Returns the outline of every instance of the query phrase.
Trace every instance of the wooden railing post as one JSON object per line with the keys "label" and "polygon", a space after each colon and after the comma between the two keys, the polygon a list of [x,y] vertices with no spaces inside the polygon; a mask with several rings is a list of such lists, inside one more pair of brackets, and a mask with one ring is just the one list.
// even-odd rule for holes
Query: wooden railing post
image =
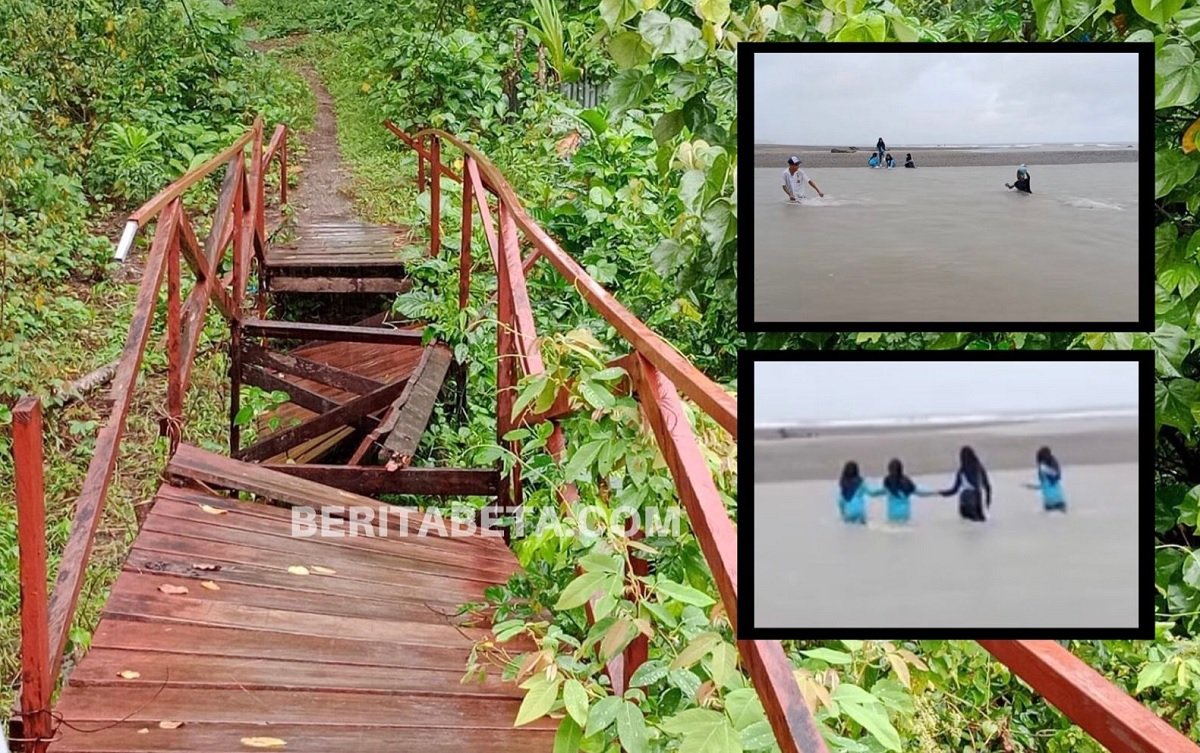
{"label": "wooden railing post", "polygon": [[430,163],[431,182],[430,186],[431,190],[430,196],[431,222],[430,257],[436,257],[440,255],[441,236],[440,213],[440,200],[441,196],[440,181],[440,140],[435,136],[431,136],[430,141],[431,156]]}
{"label": "wooden railing post", "polygon": [[240,451],[240,427],[237,421],[238,414],[240,410],[240,393],[242,378],[242,325],[240,320],[236,320],[230,323],[230,348],[229,352],[230,366],[229,370],[230,386],[230,406],[229,421],[230,453],[231,457]]}
{"label": "wooden railing post", "polygon": [[[418,160],[417,181],[417,189],[418,193],[423,192],[426,184],[425,175],[425,159],[422,149],[418,148],[416,150]],[[416,142],[418,147],[422,146],[423,138],[418,138]]]}
{"label": "wooden railing post", "polygon": [[37,397],[27,396],[20,399],[13,410],[13,452],[18,520],[21,640],[21,676],[20,705],[23,728],[22,737],[30,741],[23,750],[42,753],[52,735],[50,704],[54,683],[51,670],[47,586],[41,402]]}
{"label": "wooden railing post", "polygon": [[[178,228],[167,245],[167,317],[166,332],[168,364],[167,413],[165,421],[165,434],[169,439],[170,453],[173,455],[180,441],[182,432],[184,395],[183,372],[180,261],[181,247]],[[167,209],[177,220],[176,229],[186,221],[183,214],[181,199],[177,197]],[[196,285],[204,285],[204,280],[198,279]]]}
{"label": "wooden railing post", "polygon": [[284,134],[280,149],[280,201],[281,207],[287,205],[288,178],[288,131],[285,123],[284,128]]}
{"label": "wooden railing post", "polygon": [[[474,196],[472,182],[464,179],[462,191],[462,209],[461,220],[459,302],[460,310],[465,309],[469,298],[472,257],[471,249],[472,243],[472,221]],[[467,162],[471,162],[472,158],[467,157]],[[464,164],[464,172],[469,168]]]}

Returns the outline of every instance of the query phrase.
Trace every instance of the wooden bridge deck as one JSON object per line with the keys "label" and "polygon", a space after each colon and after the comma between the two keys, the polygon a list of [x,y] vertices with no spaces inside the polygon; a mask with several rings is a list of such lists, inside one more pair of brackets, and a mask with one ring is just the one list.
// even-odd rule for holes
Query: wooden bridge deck
{"label": "wooden bridge deck", "polygon": [[300,224],[296,229],[296,238],[289,242],[271,244],[265,252],[268,289],[277,292],[383,293],[404,292],[410,284],[405,275],[405,265],[401,258],[404,248],[414,240],[411,230],[401,227],[366,225],[354,220],[330,217],[313,219]]}
{"label": "wooden bridge deck", "polygon": [[[287,751],[511,751],[551,750],[554,723],[547,719],[516,730],[512,725],[523,691],[494,677],[482,683],[462,680],[471,643],[487,631],[461,625],[455,614],[460,603],[481,600],[485,587],[503,581],[519,567],[503,540],[476,535],[467,537],[414,536],[421,519],[390,518],[387,537],[302,538],[291,535],[291,510],[265,503],[382,506],[377,501],[183,445],[168,468],[176,486],[163,485],[110,596],[89,652],[71,673],[56,707],[64,722],[51,751],[245,751],[244,738],[267,737],[285,741]],[[254,493],[260,501],[244,502],[214,492],[213,486]]]}

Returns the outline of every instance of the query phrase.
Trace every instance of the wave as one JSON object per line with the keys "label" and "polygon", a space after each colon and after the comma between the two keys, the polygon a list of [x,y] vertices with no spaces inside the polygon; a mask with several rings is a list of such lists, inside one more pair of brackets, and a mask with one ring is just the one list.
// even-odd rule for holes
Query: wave
{"label": "wave", "polygon": [[1077,208],[1086,209],[1123,211],[1123,207],[1118,204],[1114,203],[1082,198],[1073,198],[1064,201],[1065,205]]}
{"label": "wave", "polygon": [[755,430],[841,431],[859,428],[923,428],[937,426],[945,426],[1068,420],[1136,417],[1140,414],[1137,407],[1114,407],[1063,411],[960,414],[858,419],[845,419],[806,421],[786,421],[782,422],[756,421]]}

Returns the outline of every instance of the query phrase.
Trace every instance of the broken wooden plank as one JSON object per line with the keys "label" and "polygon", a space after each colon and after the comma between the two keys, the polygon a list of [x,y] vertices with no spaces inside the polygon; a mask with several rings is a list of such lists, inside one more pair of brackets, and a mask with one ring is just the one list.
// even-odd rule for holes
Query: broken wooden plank
{"label": "broken wooden plank", "polygon": [[366,436],[362,440],[349,460],[347,465],[357,465],[361,463],[368,450],[384,436],[390,433],[396,425],[401,407],[405,404],[411,391],[411,386],[424,370],[433,351],[433,345],[424,349],[418,362],[409,378],[409,385],[392,404],[389,408],[380,424]]}
{"label": "broken wooden plank", "polygon": [[[292,403],[311,411],[322,414],[335,410],[344,404],[280,377],[257,365],[249,365],[243,371],[243,383],[269,390],[286,392]],[[351,417],[347,423],[369,432],[378,426],[379,420],[369,415]]]}
{"label": "broken wooden plank", "polygon": [[403,466],[413,456],[430,419],[437,396],[440,391],[453,356],[447,347],[431,347],[429,356],[420,369],[411,376],[404,403],[396,407],[396,419],[394,427],[384,440],[384,452],[394,458],[400,459]]}
{"label": "broken wooden plank", "polygon": [[407,467],[389,471],[386,467],[306,464],[267,464],[263,467],[370,497],[380,494],[406,494],[436,496],[476,495],[494,496],[499,490],[499,473],[494,469],[477,469],[426,467]]}
{"label": "broken wooden plank", "polygon": [[412,286],[411,278],[372,277],[297,277],[281,276],[271,278],[271,290],[275,292],[349,293],[406,293]]}
{"label": "broken wooden plank", "polygon": [[242,348],[243,362],[268,368],[272,370],[315,381],[334,388],[362,395],[384,386],[384,382],[361,375],[349,370],[294,355],[274,352],[250,343],[244,343]]}
{"label": "broken wooden plank", "polygon": [[354,424],[355,420],[386,407],[395,397],[407,387],[409,381],[398,381],[351,400],[297,425],[277,432],[235,453],[235,457],[241,460],[265,460],[301,443],[342,426]]}
{"label": "broken wooden plank", "polygon": [[284,338],[311,341],[331,341],[410,345],[421,345],[423,337],[423,328],[403,329],[392,329],[380,327],[365,327],[265,320],[256,318],[243,319],[243,334],[248,337]]}

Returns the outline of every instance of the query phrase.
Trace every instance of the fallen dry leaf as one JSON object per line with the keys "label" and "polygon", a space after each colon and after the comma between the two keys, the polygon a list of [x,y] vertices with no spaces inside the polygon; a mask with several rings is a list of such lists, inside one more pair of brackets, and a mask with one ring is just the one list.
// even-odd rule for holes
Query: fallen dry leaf
{"label": "fallen dry leaf", "polygon": [[186,594],[189,592],[187,587],[170,584],[163,584],[157,589],[168,595],[179,595]]}
{"label": "fallen dry leaf", "polygon": [[215,582],[211,581],[202,581],[200,584],[202,588],[213,591],[218,591],[222,589],[218,586]]}
{"label": "fallen dry leaf", "polygon": [[1190,153],[1197,150],[1197,145],[1196,141],[1198,133],[1200,133],[1200,119],[1194,121],[1184,133],[1182,141],[1182,148],[1185,153]]}
{"label": "fallen dry leaf", "polygon": [[390,459],[385,466],[385,470],[390,473],[390,472],[394,472],[400,468],[400,465],[398,461],[394,459]]}
{"label": "fallen dry leaf", "polygon": [[163,720],[158,723],[159,728],[171,730],[172,729],[176,729],[184,725],[184,722],[178,721]]}
{"label": "fallen dry leaf", "polygon": [[223,515],[228,513],[228,510],[211,506],[206,504],[198,505],[203,512],[214,515]]}
{"label": "fallen dry leaf", "polygon": [[136,679],[140,677],[140,673],[136,671],[130,670],[124,670],[120,672],[117,675],[125,679]]}
{"label": "fallen dry leaf", "polygon": [[294,565],[287,568],[288,572],[295,575],[300,575],[304,576],[309,575],[309,571],[306,567],[298,565]]}
{"label": "fallen dry leaf", "polygon": [[279,738],[267,737],[252,737],[240,739],[243,746],[255,748],[280,748],[286,746],[287,742]]}
{"label": "fallen dry leaf", "polygon": [[312,572],[319,574],[327,575],[336,574],[336,570],[320,566],[315,565],[310,568]]}
{"label": "fallen dry leaf", "polygon": [[138,734],[147,734],[149,733],[149,729],[147,728],[142,728],[137,731]]}
{"label": "fallen dry leaf", "polygon": [[219,565],[211,564],[193,563],[192,568],[196,570],[205,571],[219,571],[222,567]]}

